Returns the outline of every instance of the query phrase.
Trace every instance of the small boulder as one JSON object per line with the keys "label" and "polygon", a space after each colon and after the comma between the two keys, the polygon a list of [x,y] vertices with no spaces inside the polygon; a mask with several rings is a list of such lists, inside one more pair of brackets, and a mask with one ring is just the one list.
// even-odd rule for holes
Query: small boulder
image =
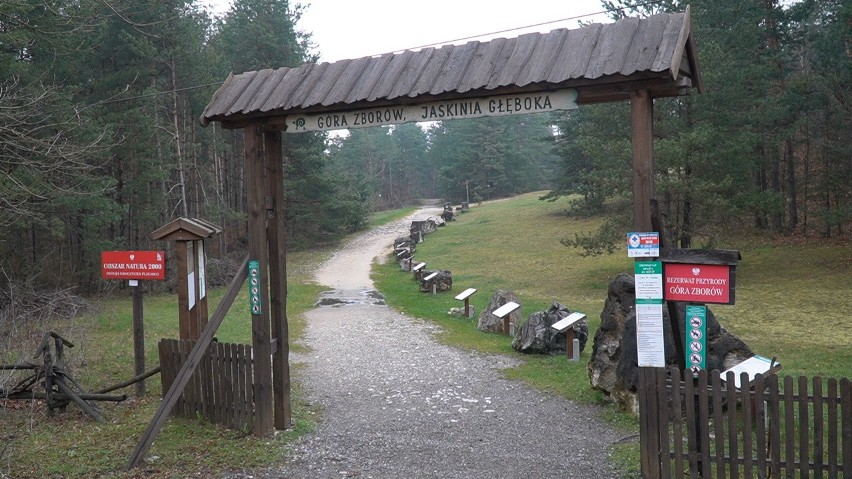
{"label": "small boulder", "polygon": [[[504,331],[504,320],[491,313],[509,302],[514,302],[520,305],[520,301],[515,293],[509,290],[498,290],[491,298],[487,307],[479,314],[477,329],[482,331],[507,334],[508,332]],[[517,330],[520,320],[520,307],[509,315],[510,329]]]}
{"label": "small boulder", "polygon": [[[568,331],[557,332],[551,326],[572,313],[566,306],[554,301],[548,310],[530,314],[527,321],[522,325],[512,343],[513,349],[521,353],[552,354],[566,353],[565,339]],[[573,324],[574,336],[579,342],[581,352],[584,348],[588,337],[588,324],[585,319]]]}
{"label": "small boulder", "polygon": [[[588,370],[591,386],[603,392],[614,402],[624,409],[639,414],[636,393],[638,386],[638,365],[636,340],[635,287],[633,275],[620,274],[610,284],[604,308],[601,314],[601,324],[594,337],[592,355],[588,365]],[[748,345],[721,326],[712,311],[707,308],[707,346],[706,365],[708,370],[725,370],[754,355]],[[678,366],[668,309],[664,304],[663,311],[663,335],[666,367]],[[677,316],[682,325],[685,314],[685,303],[676,303]]]}
{"label": "small boulder", "polygon": [[[441,292],[450,291],[452,287],[452,273],[448,270],[431,270],[433,271],[426,270],[422,272],[419,288],[421,292],[432,292],[432,284],[436,284],[436,292]],[[424,279],[434,273],[438,273],[435,277],[427,281]]]}

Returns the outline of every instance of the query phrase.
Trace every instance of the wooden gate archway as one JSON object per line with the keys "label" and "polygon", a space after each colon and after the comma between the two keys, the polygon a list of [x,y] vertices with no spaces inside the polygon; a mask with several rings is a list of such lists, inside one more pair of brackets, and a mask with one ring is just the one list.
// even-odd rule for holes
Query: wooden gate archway
{"label": "wooden gate archway", "polygon": [[[703,91],[688,7],[683,13],[659,14],[644,18],[627,18],[611,24],[594,24],[574,30],[558,29],[545,34],[533,33],[514,38],[469,43],[319,64],[308,63],[294,68],[269,69],[230,75],[212,97],[201,118],[202,126],[218,121],[224,128],[245,130],[245,174],[248,197],[249,261],[258,280],[257,307],[252,309],[256,417],[252,430],[260,437],[290,426],[290,387],[286,297],[282,160],[282,133],[373,126],[424,120],[442,120],[480,116],[525,114],[606,102],[630,101],[632,113],[633,225],[636,231],[651,231],[651,200],[654,196],[653,157],[653,98],[688,95],[694,90]],[[135,467],[158,433],[248,273],[244,264],[174,381],[130,459],[129,468]]]}

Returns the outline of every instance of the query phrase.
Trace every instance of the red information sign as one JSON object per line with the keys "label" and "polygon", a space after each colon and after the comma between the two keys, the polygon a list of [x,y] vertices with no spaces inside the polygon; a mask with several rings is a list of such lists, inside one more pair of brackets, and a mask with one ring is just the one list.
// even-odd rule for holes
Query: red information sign
{"label": "red information sign", "polygon": [[165,280],[165,255],[163,251],[103,251],[101,257],[103,279],[142,280]]}
{"label": "red information sign", "polygon": [[725,265],[664,263],[664,299],[670,301],[705,303],[731,304],[731,266]]}

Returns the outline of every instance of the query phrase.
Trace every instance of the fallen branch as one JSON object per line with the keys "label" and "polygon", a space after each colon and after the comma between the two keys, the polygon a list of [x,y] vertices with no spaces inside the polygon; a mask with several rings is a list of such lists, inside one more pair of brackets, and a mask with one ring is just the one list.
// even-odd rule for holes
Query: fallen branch
{"label": "fallen branch", "polygon": [[97,394],[106,393],[129,386],[143,380],[160,372],[161,368],[158,366],[142,374],[123,382],[110,386],[94,391],[93,392]]}

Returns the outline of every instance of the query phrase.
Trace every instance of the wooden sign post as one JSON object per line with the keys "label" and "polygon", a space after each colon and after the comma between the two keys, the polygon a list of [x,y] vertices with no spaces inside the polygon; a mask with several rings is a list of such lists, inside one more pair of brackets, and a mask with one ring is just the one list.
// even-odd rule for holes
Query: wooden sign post
{"label": "wooden sign post", "polygon": [[[165,280],[165,253],[161,251],[103,251],[101,255],[102,279],[127,279],[133,290],[133,318],[132,322],[134,342],[134,372],[136,377],[143,375],[145,370],[143,293],[138,280]],[[144,379],[136,382],[136,397],[144,397],[146,388]]]}
{"label": "wooden sign post", "polygon": [[512,336],[512,332],[510,329],[510,314],[519,308],[520,308],[520,304],[510,301],[505,304],[492,312],[493,315],[503,320],[503,330],[506,335]]}
{"label": "wooden sign post", "polygon": [[566,341],[565,345],[566,349],[566,354],[569,360],[578,361],[579,359],[579,344],[577,350],[574,349],[575,336],[573,327],[577,322],[586,318],[585,314],[579,312],[575,312],[550,326],[558,332],[566,332]]}
{"label": "wooden sign post", "polygon": [[474,288],[469,288],[464,291],[455,297],[456,300],[464,301],[464,318],[472,318],[472,312],[470,306],[470,297],[478,290]]}

